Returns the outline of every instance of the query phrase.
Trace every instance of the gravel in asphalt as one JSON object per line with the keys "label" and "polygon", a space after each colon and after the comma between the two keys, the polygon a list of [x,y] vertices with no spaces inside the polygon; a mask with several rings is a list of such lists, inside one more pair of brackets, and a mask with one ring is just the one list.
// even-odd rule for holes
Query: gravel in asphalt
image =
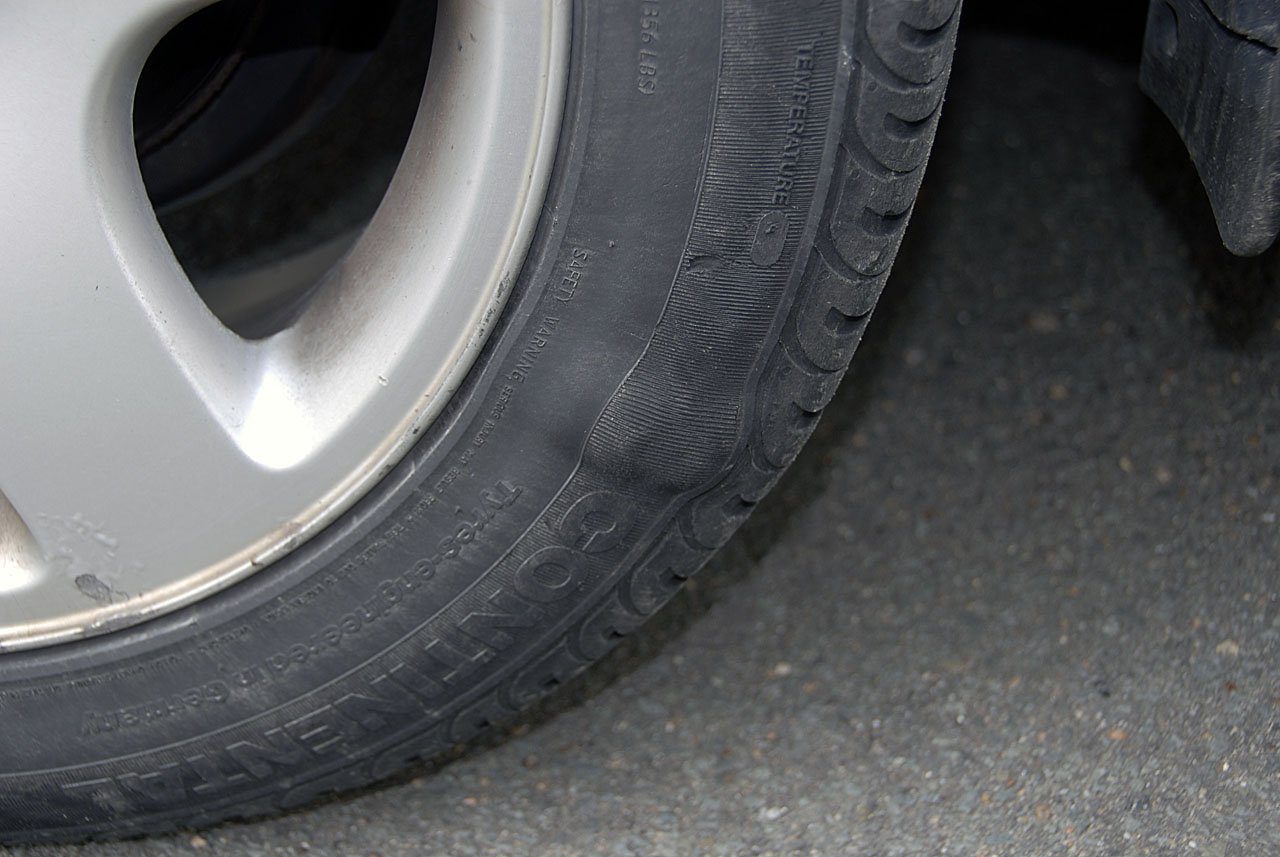
{"label": "gravel in asphalt", "polygon": [[939,143],[900,262],[853,370],[801,460],[747,526],[658,620],[516,729],[438,770],[283,818],[146,841],[10,852],[45,857],[125,855],[492,855],[826,854],[905,855],[1205,854],[1209,857],[1280,854],[1280,327],[1277,255],[1237,261],[1220,249],[1203,195],[1167,124],[1137,93],[1134,68],[1066,46],[965,33]]}

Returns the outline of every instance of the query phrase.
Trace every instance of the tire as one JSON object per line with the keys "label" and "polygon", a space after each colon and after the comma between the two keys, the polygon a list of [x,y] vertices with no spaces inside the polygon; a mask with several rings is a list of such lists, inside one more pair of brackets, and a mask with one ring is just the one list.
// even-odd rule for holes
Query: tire
{"label": "tire", "polygon": [[[948,78],[960,0],[729,0],[683,4],[589,0],[575,8],[570,89],[548,204],[513,295],[466,383],[405,459],[349,512],[281,560],[214,596],[142,625],[85,640],[0,656],[0,711],[6,724],[0,826],[8,843],[144,834],[272,813],[384,778],[504,721],[596,660],[650,616],[723,544],[794,459],[846,369],[884,284],[920,183]],[[641,53],[640,33],[656,20],[657,50]]]}

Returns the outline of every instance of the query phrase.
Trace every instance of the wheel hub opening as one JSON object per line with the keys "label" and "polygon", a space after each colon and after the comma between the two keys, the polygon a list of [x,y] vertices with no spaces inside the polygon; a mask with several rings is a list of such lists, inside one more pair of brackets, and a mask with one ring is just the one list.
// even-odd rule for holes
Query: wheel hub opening
{"label": "wheel hub opening", "polygon": [[134,99],[134,139],[144,184],[166,238],[199,295],[224,324],[245,338],[262,338],[283,329],[302,310],[326,271],[351,247],[385,195],[412,129],[430,61],[437,4],[399,0],[312,0],[304,4],[251,0],[221,0],[181,22],[156,45],[142,71]]}

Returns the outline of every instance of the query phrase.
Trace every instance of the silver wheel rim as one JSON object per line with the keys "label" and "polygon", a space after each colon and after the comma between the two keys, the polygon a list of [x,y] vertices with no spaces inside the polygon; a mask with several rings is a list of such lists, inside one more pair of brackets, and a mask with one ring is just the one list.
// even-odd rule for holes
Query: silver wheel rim
{"label": "silver wheel rim", "polygon": [[133,149],[130,106],[141,65],[162,34],[211,0],[10,0],[0,5],[0,247],[0,574],[0,649],[30,648],[123,627],[204,598],[283,556],[346,509],[399,459],[456,388],[482,345],[520,268],[542,208],[559,128],[567,70],[569,3],[559,0],[485,4],[464,0],[441,1],[428,84],[401,165],[373,221],[295,324],[267,340],[242,340],[219,323],[186,281],[149,207]]}

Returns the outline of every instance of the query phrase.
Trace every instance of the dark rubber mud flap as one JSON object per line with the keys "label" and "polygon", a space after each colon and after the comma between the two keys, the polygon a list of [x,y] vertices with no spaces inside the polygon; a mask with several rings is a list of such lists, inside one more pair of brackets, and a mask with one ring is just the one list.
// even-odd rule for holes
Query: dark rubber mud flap
{"label": "dark rubber mud flap", "polygon": [[1140,76],[1141,87],[1171,120],[1186,145],[1209,196],[1223,242],[1229,250],[1240,255],[1255,255],[1269,248],[1280,231],[1280,53],[1280,4],[1273,0],[1150,0]]}

